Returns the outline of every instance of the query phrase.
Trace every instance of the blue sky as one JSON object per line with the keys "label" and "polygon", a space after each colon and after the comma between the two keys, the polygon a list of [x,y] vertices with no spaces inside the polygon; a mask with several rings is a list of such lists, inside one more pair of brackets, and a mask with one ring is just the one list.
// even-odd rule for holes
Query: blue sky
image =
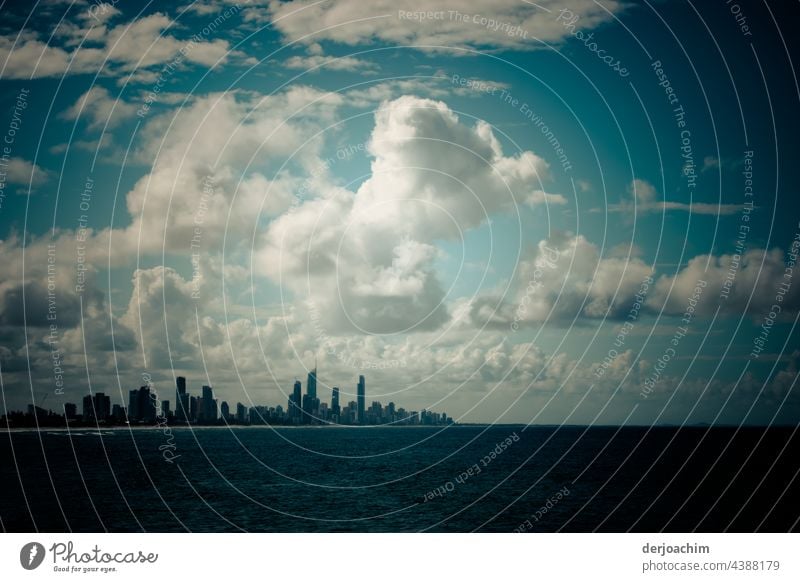
{"label": "blue sky", "polygon": [[[415,408],[441,409],[467,422],[797,423],[797,315],[800,297],[791,260],[798,243],[797,84],[790,61],[790,36],[775,23],[792,21],[792,8],[739,1],[739,21],[728,5],[519,2],[363,3],[337,2],[147,3],[42,2],[4,5],[0,44],[0,132],[9,137],[0,220],[0,326],[3,391],[7,408],[18,408],[33,400],[57,408],[91,390],[108,392],[117,402],[148,373],[168,399],[176,375],[188,375],[191,390],[208,383],[229,403],[285,404],[285,391],[318,358],[322,389],[339,384],[347,398],[365,372],[371,397]],[[65,390],[56,387],[57,367],[63,371]]]}

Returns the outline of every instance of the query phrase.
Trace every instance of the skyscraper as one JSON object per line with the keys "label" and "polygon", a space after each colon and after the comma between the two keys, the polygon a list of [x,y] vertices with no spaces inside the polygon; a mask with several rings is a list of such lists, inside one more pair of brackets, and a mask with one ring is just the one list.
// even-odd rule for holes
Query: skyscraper
{"label": "skyscraper", "polygon": [[141,386],[138,392],[138,402],[139,418],[144,421],[150,423],[155,421],[156,417],[156,404],[155,393],[151,393],[150,386]]}
{"label": "skyscraper", "polygon": [[93,403],[91,394],[83,397],[82,404],[82,414],[84,422],[94,420],[95,418]]}
{"label": "skyscraper", "polygon": [[316,367],[308,374],[307,387],[307,393],[303,399],[302,406],[304,414],[303,417],[303,423],[312,423],[317,415],[317,410],[319,406],[319,401],[317,398],[317,369]]}
{"label": "skyscraper", "polygon": [[307,393],[312,399],[317,397],[317,371],[316,367],[308,374],[307,387]]}
{"label": "skyscraper", "polygon": [[365,379],[364,375],[360,375],[357,388],[358,424],[365,424],[365,402],[366,398]]}
{"label": "skyscraper", "polygon": [[333,387],[332,391],[331,406],[331,414],[337,416],[337,420],[340,413],[340,391],[338,387]]}
{"label": "skyscraper", "polygon": [[[138,397],[139,393],[138,390],[129,390],[129,403],[127,412],[129,421],[134,422],[140,420],[140,413],[138,401]],[[85,409],[85,403],[84,406]]]}
{"label": "skyscraper", "polygon": [[175,414],[178,421],[184,422],[188,419],[189,398],[186,392],[186,378],[180,376],[176,378],[176,407]]}
{"label": "skyscraper", "polygon": [[294,384],[293,393],[290,402],[290,416],[295,422],[299,422],[302,415],[301,403],[302,404],[301,382],[297,379]]}
{"label": "skyscraper", "polygon": [[215,423],[217,419],[217,404],[213,397],[213,389],[209,386],[202,386],[202,396],[199,414],[201,420],[206,423]]}
{"label": "skyscraper", "polygon": [[198,397],[190,396],[189,401],[189,415],[188,419],[191,423],[197,421],[198,417],[199,406],[200,398]]}
{"label": "skyscraper", "polygon": [[124,407],[115,403],[112,407],[112,414],[113,420],[117,423],[124,423],[126,419],[126,411]]}
{"label": "skyscraper", "polygon": [[147,422],[154,422],[156,417],[156,407],[155,394],[151,394],[149,386],[143,386],[136,390],[131,390],[129,394],[128,419],[132,422],[140,421]]}
{"label": "skyscraper", "polygon": [[64,415],[67,420],[72,420],[76,418],[77,414],[77,408],[75,404],[71,403],[64,403]]}
{"label": "skyscraper", "polygon": [[98,392],[94,395],[93,402],[94,404],[95,418],[100,421],[104,421],[108,419],[111,409],[110,397],[103,394],[105,393]]}
{"label": "skyscraper", "polygon": [[309,394],[303,395],[302,406],[303,415],[301,420],[303,424],[310,424],[313,419],[312,406],[313,400]]}

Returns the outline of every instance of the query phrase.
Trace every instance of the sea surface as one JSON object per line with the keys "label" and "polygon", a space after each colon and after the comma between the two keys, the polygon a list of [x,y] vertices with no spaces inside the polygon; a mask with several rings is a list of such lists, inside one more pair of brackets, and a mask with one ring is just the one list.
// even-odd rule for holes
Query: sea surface
{"label": "sea surface", "polygon": [[175,428],[168,432],[160,428],[18,431],[0,433],[0,523],[4,531],[89,532],[113,531],[202,532],[237,531],[280,532],[457,532],[784,531],[797,530],[800,513],[800,437],[794,428],[661,428],[480,426],[435,427]]}

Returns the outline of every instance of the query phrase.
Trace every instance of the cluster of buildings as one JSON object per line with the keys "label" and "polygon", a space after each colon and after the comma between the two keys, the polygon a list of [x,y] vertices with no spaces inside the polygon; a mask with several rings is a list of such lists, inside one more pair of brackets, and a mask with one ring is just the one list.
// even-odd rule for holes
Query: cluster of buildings
{"label": "cluster of buildings", "polygon": [[[452,419],[444,413],[436,413],[424,409],[420,412],[408,411],[392,402],[385,406],[377,401],[371,402],[370,407],[366,407],[366,381],[364,376],[360,374],[356,388],[356,399],[345,404],[340,401],[341,393],[339,387],[332,387],[330,404],[319,399],[317,393],[317,371],[316,366],[308,375],[305,394],[302,394],[302,383],[297,379],[287,403],[287,408],[285,413],[280,405],[275,408],[254,407],[250,409],[249,424],[261,424],[262,413],[266,413],[268,421],[276,416],[283,417],[285,424],[330,424],[353,425],[406,424],[439,425],[453,423]],[[257,418],[252,418],[254,410]],[[237,417],[239,409],[237,404]]]}
{"label": "cluster of buildings", "polygon": [[339,387],[332,387],[330,402],[321,402],[317,392],[317,367],[308,374],[305,395],[300,381],[296,380],[286,406],[247,406],[239,402],[233,410],[226,400],[218,404],[210,386],[202,386],[201,394],[196,396],[187,393],[186,377],[177,377],[174,410],[169,400],[160,400],[158,393],[150,385],[129,391],[128,407],[110,403],[110,397],[100,392],[84,396],[80,415],[75,404],[64,403],[64,414],[60,415],[30,404],[26,415],[16,411],[5,415],[0,422],[12,426],[52,426],[68,424],[83,425],[159,424],[226,425],[430,425],[452,424],[453,420],[445,414],[426,410],[408,411],[392,402],[387,405],[374,401],[366,407],[366,381],[363,375],[359,376],[356,388],[356,399],[345,404],[340,401],[341,393]]}

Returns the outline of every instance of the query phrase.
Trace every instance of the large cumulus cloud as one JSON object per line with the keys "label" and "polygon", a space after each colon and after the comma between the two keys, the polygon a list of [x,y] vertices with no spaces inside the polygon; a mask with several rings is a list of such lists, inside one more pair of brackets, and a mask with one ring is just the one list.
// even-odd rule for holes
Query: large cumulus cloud
{"label": "large cumulus cloud", "polygon": [[449,319],[444,304],[446,292],[436,274],[437,240],[459,240],[465,230],[475,228],[496,212],[513,212],[519,204],[542,206],[564,204],[563,196],[544,193],[548,172],[546,161],[529,151],[506,155],[490,126],[483,122],[471,123],[461,119],[441,101],[406,96],[383,103],[377,112],[367,151],[373,156],[370,177],[353,193],[340,188],[330,188],[326,195],[303,203],[272,222],[262,239],[257,261],[262,271],[289,290],[311,301],[333,332],[391,333],[437,329]]}

